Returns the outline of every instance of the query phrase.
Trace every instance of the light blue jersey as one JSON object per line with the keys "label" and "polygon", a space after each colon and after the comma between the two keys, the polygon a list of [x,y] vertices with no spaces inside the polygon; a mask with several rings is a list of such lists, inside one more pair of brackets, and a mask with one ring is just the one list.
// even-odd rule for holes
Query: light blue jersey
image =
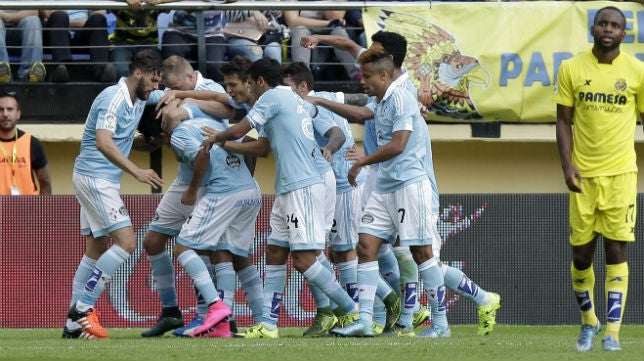
{"label": "light blue jersey", "polygon": [[[331,165],[336,178],[336,194],[348,192],[356,188],[348,182],[348,173],[353,164],[345,159],[347,151],[353,147],[355,143],[350,125],[346,119],[332,112],[322,108],[318,117],[314,120],[314,124],[321,115],[330,117],[336,127],[337,125],[344,134],[346,139],[343,145],[333,155],[333,161]],[[327,99],[333,101],[343,103],[343,93],[319,92],[314,92],[310,95]],[[364,168],[355,180],[359,186],[364,183],[366,179],[366,171]],[[326,138],[320,137],[316,134],[316,140],[320,146],[325,146],[328,142]]]}
{"label": "light blue jersey", "polygon": [[[429,131],[427,130],[423,136],[423,140],[426,150],[425,156],[423,159],[423,163],[431,183],[433,195],[432,200],[432,213],[438,214],[440,209],[439,200],[439,195],[435,173],[433,165],[433,159]],[[406,71],[393,82],[395,84],[405,89],[414,95],[418,102],[418,96],[417,89]],[[414,126],[418,129],[422,128],[427,129],[427,125],[422,117],[421,118],[422,122],[417,120],[418,124]]]}
{"label": "light blue jersey", "polygon": [[[242,155],[228,151],[214,144],[210,151],[210,166],[202,184],[206,186],[206,192],[221,195],[233,194],[246,189],[252,189],[256,187],[256,183],[248,170]],[[201,132],[202,127],[207,126],[222,132],[227,128],[222,123],[212,119],[204,118],[196,118],[184,121],[173,130],[171,138],[171,145],[181,163],[185,163],[191,170],[195,159],[202,146],[202,142],[206,138]]]}
{"label": "light blue jersey", "polygon": [[177,175],[175,181],[177,184],[184,185],[189,185],[192,179],[192,169],[191,165],[181,162],[178,163],[178,168]]}
{"label": "light blue jersey", "polygon": [[[317,144],[321,147],[327,144],[328,142],[324,135],[337,124],[333,119],[333,113],[324,108],[318,110],[318,114],[313,120],[314,136]],[[331,165],[324,157],[318,147],[318,154],[316,154],[316,166],[321,175],[323,175],[329,171],[332,170]],[[308,95],[315,96],[322,96],[312,91]]]}
{"label": "light blue jersey", "polygon": [[267,91],[258,98],[254,106],[246,117],[253,128],[263,127],[261,136],[268,139],[276,162],[276,170],[275,193],[279,195],[317,183],[321,183],[322,179],[315,163],[319,148],[315,141],[312,120],[316,113],[316,109],[313,104],[306,102],[289,87],[279,86]]}
{"label": "light blue jersey", "polygon": [[104,179],[115,183],[119,183],[124,171],[107,159],[96,147],[96,136],[97,130],[106,130],[113,133],[113,141],[124,156],[129,156],[135,134],[146,104],[155,104],[160,99],[159,92],[152,92],[149,99],[145,101],[138,99],[133,103],[124,77],[116,84],[105,88],[96,98],[93,102],[86,120],[85,127],[81,142],[80,153],[75,162],[74,172],[92,177]]}
{"label": "light blue jersey", "polygon": [[374,152],[378,149],[377,142],[377,138],[375,128],[375,121],[372,119],[367,119],[364,124],[363,146],[364,150],[366,156]]}
{"label": "light blue jersey", "polygon": [[427,177],[424,160],[426,153],[426,145],[423,137],[428,137],[425,125],[418,130],[419,122],[424,123],[414,96],[406,90],[392,83],[387,90],[382,100],[376,105],[375,114],[376,133],[378,138],[378,146],[381,147],[392,140],[394,131],[411,131],[407,145],[402,153],[391,159],[380,163],[375,191],[379,193],[391,193],[405,186],[421,181]]}

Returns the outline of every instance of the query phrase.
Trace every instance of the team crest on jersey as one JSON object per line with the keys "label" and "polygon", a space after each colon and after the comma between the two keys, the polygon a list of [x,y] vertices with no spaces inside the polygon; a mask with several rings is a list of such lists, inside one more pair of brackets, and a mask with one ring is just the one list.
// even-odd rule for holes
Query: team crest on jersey
{"label": "team crest on jersey", "polygon": [[312,119],[307,117],[303,119],[301,124],[304,135],[308,138],[312,140],[314,139],[314,137]]}
{"label": "team crest on jersey", "polygon": [[154,216],[153,217],[153,221],[157,221],[161,218],[160,217],[158,213],[159,212],[155,212]]}
{"label": "team crest on jersey", "polygon": [[241,163],[240,159],[236,156],[232,155],[228,155],[226,158],[226,162],[228,166],[236,170],[239,169]]}
{"label": "team crest on jersey", "polygon": [[618,80],[617,80],[615,84],[615,90],[619,91],[617,92],[622,92],[626,91],[627,87],[626,81],[622,79]]}
{"label": "team crest on jersey", "polygon": [[110,130],[114,130],[116,127],[116,117],[114,114],[110,113],[105,116],[104,127],[106,129]]}
{"label": "team crest on jersey", "polygon": [[128,212],[126,208],[124,207],[126,206],[121,206],[119,209],[119,213],[124,216],[128,215]]}
{"label": "team crest on jersey", "polygon": [[367,213],[362,216],[361,221],[362,223],[369,224],[374,222],[374,218],[372,214]]}

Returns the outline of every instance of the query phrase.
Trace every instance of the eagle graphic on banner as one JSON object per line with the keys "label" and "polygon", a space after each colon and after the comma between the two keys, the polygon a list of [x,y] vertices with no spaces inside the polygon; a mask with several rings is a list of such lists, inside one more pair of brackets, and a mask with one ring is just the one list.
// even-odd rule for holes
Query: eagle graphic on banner
{"label": "eagle graphic on banner", "polygon": [[454,36],[435,24],[424,18],[413,14],[386,10],[381,10],[377,23],[379,29],[397,33],[405,37],[408,43],[407,54],[404,65],[418,89],[419,101],[429,109],[434,114],[453,118],[469,120],[482,118],[477,109],[469,91],[471,85],[478,85],[487,89],[490,83],[490,74],[479,62],[475,57],[462,54],[456,45],[456,41]]}

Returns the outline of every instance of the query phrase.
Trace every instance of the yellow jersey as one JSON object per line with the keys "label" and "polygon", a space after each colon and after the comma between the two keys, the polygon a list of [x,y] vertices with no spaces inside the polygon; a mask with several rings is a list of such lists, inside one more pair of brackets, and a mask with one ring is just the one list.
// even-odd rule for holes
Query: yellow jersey
{"label": "yellow jersey", "polygon": [[573,117],[573,142],[572,161],[583,177],[609,176],[637,171],[634,137],[639,113],[644,112],[644,64],[633,56],[622,52],[614,59],[612,64],[600,64],[592,51],[587,51],[562,62],[557,77],[554,95],[555,103],[574,108]]}

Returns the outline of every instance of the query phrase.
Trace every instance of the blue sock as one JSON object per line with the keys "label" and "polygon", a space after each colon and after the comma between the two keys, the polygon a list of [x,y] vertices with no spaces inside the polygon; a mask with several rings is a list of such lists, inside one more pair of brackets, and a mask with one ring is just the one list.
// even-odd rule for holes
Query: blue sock
{"label": "blue sock", "polygon": [[151,265],[152,277],[156,285],[161,303],[163,308],[174,307],[178,307],[178,302],[175,283],[175,275],[171,257],[168,253],[164,251],[156,255],[148,255],[148,259]]}
{"label": "blue sock", "polygon": [[106,252],[102,254],[97,261],[92,274],[86,283],[84,291],[77,303],[78,311],[84,311],[93,308],[97,300],[103,292],[107,283],[109,282],[118,268],[129,258],[130,254],[122,248],[117,245],[112,245]]}
{"label": "blue sock", "polygon": [[395,247],[394,252],[400,268],[400,280],[402,287],[402,298],[403,306],[400,318],[399,323],[409,328],[412,328],[413,319],[413,312],[420,308],[417,295],[418,279],[419,272],[410,250],[409,247]]}
{"label": "blue sock", "polygon": [[383,244],[380,248],[378,252],[378,261],[380,272],[385,280],[388,282],[392,289],[396,292],[399,297],[402,297],[401,292],[401,287],[400,270],[399,266],[398,261],[395,255],[391,250],[391,246],[387,244]]}
{"label": "blue sock", "polygon": [[[204,317],[207,313],[208,309],[208,304],[199,290],[199,289],[193,282],[193,286],[195,294],[196,300],[196,313]],[[209,256],[205,255],[199,255],[199,257],[205,264],[212,281],[216,287],[216,277],[213,272],[214,268],[212,266]]]}
{"label": "blue sock", "polygon": [[74,275],[72,286],[72,294],[70,303],[70,307],[76,304],[76,303],[80,298],[83,293],[83,291],[88,280],[91,276],[95,267],[97,260],[92,259],[85,255],[84,254],[81,260]]}
{"label": "blue sock", "polygon": [[386,310],[385,306],[383,302],[380,298],[376,297],[374,300],[373,313],[373,322],[377,323],[379,325],[384,327],[386,323]]}
{"label": "blue sock", "polygon": [[[326,308],[331,306],[330,301],[327,295],[315,284],[305,277],[305,279],[315,303],[317,309]],[[331,265],[328,261],[323,253],[322,253],[318,255],[317,254],[316,258],[320,264],[324,267],[328,269],[326,265],[323,265],[323,262],[327,263],[329,268],[333,269]]]}
{"label": "blue sock", "polygon": [[356,304],[340,286],[332,273],[316,260],[303,274],[309,283],[315,285],[330,299],[338,305],[341,309],[347,313],[357,312]]}
{"label": "blue sock", "polygon": [[193,281],[194,286],[198,289],[203,299],[207,305],[219,300],[217,291],[213,283],[208,269],[202,260],[194,250],[189,250],[180,254],[177,258],[177,260],[180,264],[190,276]]}
{"label": "blue sock", "polygon": [[[336,279],[336,275],[334,267],[331,263],[327,258],[324,252],[322,252],[316,256],[316,259],[332,274],[334,279]],[[332,309],[335,309],[339,306],[331,299],[329,299],[329,304]]]}
{"label": "blue sock", "polygon": [[446,290],[444,283],[443,274],[438,264],[438,260],[434,257],[418,266],[430,303],[432,318],[432,325],[444,329],[448,327],[448,324],[446,316],[447,311],[445,298],[446,294]]}
{"label": "blue sock", "polygon": [[341,286],[343,286],[348,295],[349,295],[357,304],[359,300],[357,280],[357,267],[358,263],[357,258],[352,260],[344,262],[339,263],[335,266],[338,270],[339,276],[339,282]]}
{"label": "blue sock", "polygon": [[478,306],[483,305],[487,303],[487,294],[485,290],[481,288],[459,269],[449,266],[443,263],[441,267],[444,275],[444,281],[447,288],[472,301]]}
{"label": "blue sock", "polygon": [[370,262],[366,262],[358,265],[358,282],[360,287],[359,292],[359,306],[360,320],[363,324],[371,326],[373,321],[373,311],[374,301],[378,284],[381,279],[379,272],[377,260]]}
{"label": "blue sock", "polygon": [[267,328],[272,329],[276,328],[280,312],[283,293],[286,282],[286,273],[287,267],[285,263],[284,265],[266,265],[265,270],[264,301],[264,309],[262,322]]}
{"label": "blue sock", "polygon": [[234,308],[234,296],[236,289],[236,277],[232,262],[223,262],[218,264],[214,265],[214,269],[215,269],[217,289],[219,296],[232,311]]}
{"label": "blue sock", "polygon": [[387,281],[386,282],[380,273],[377,278],[377,281],[376,296],[383,300],[387,297],[390,293],[395,292],[392,288]]}
{"label": "blue sock", "polygon": [[239,271],[238,276],[240,284],[252,313],[254,323],[262,322],[263,306],[263,286],[261,276],[255,265],[251,265]]}

